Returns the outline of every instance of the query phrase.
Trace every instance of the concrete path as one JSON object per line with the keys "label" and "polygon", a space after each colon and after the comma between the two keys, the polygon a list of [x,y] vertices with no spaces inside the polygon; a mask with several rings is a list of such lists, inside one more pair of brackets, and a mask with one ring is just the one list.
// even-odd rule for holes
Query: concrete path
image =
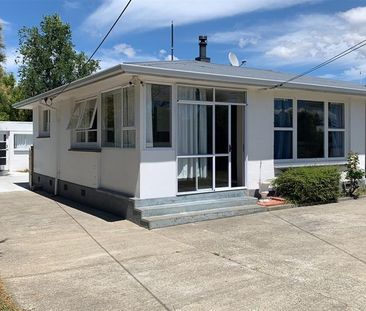
{"label": "concrete path", "polygon": [[25,191],[28,187],[29,177],[28,173],[16,172],[5,175],[0,175],[0,193],[4,192],[21,191]]}
{"label": "concrete path", "polygon": [[81,206],[58,203],[37,193],[25,192],[0,193],[0,277],[4,280],[17,302],[26,310],[234,310],[366,310],[366,200],[349,201],[339,204],[292,209],[185,225],[151,231],[143,229],[127,221],[118,220],[111,216],[90,210],[83,211]]}

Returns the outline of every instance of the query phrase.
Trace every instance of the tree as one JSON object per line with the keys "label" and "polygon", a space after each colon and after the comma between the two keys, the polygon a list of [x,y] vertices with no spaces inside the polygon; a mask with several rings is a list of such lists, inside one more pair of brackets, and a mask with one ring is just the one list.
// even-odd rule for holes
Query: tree
{"label": "tree", "polygon": [[364,176],[365,176],[365,172],[359,167],[360,162],[358,153],[351,152],[348,154],[347,161],[346,178],[348,182],[348,184],[344,185],[344,189],[350,197],[357,198],[358,196],[356,193],[357,189],[360,187],[360,183]]}
{"label": "tree", "polygon": [[22,28],[19,32],[19,52],[22,57],[18,58],[20,83],[23,94],[27,97],[31,97],[88,75],[99,69],[99,61],[92,60],[87,63],[87,56],[82,52],[76,52],[73,45],[70,25],[62,22],[61,18],[56,14],[47,16],[41,21],[40,27]]}

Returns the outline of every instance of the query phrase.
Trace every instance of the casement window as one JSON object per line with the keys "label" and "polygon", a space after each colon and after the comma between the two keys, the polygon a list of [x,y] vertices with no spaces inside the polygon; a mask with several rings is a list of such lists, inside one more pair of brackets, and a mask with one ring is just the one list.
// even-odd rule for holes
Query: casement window
{"label": "casement window", "polygon": [[279,160],[304,159],[345,158],[345,107],[344,103],[339,103],[303,100],[298,100],[294,102],[290,99],[280,99],[276,98],[274,101],[274,159]]}
{"label": "casement window", "polygon": [[50,114],[50,110],[42,107],[41,109],[40,107],[39,122],[39,137],[50,137],[50,119],[51,115]]}
{"label": "casement window", "polygon": [[72,115],[69,122],[68,129],[72,130],[73,141],[73,145],[80,146],[97,146],[97,100],[96,98],[80,101],[75,104]]}
{"label": "casement window", "polygon": [[19,151],[28,151],[29,148],[32,144],[33,139],[33,135],[29,134],[14,134],[14,150]]}
{"label": "casement window", "polygon": [[150,148],[153,147],[171,147],[171,126],[172,92],[172,87],[168,85],[147,84],[146,87],[146,147]]}
{"label": "casement window", "polygon": [[135,95],[134,97],[135,87],[126,87],[102,94],[102,147],[109,147],[135,148],[136,144],[135,111]]}

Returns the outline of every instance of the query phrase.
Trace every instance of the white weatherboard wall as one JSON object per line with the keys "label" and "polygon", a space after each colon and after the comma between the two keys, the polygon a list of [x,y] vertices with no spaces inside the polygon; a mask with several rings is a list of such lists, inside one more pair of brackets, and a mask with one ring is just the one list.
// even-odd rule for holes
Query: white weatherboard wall
{"label": "white weatherboard wall", "polygon": [[26,150],[16,150],[14,142],[14,135],[19,134],[23,134],[32,135],[33,132],[32,127],[32,122],[27,122],[5,121],[0,121],[0,132],[5,134],[7,139],[6,141],[8,150],[7,153],[7,166],[8,170],[12,172],[19,171],[23,171],[29,169],[29,150],[25,149]]}

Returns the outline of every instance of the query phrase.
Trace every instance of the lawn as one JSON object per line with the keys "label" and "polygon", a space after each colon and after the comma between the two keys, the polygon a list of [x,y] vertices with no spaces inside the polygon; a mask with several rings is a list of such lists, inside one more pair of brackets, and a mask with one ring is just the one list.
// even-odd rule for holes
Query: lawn
{"label": "lawn", "polygon": [[12,300],[10,296],[6,292],[4,284],[3,284],[0,279],[0,311],[16,311],[20,310],[15,304]]}

